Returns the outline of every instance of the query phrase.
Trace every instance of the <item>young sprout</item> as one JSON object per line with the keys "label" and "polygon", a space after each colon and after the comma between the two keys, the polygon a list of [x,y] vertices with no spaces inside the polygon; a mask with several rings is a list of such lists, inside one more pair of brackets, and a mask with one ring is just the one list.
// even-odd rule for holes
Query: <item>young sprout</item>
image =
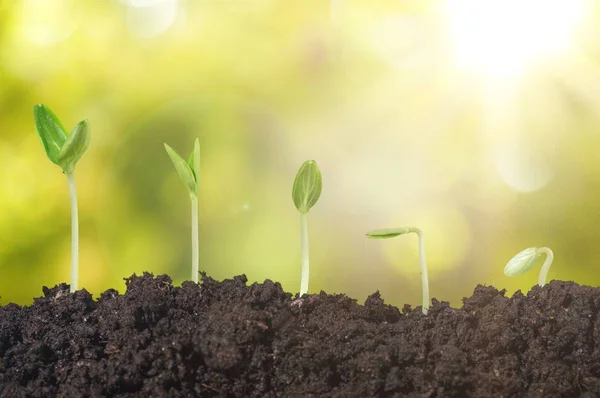
{"label": "young sprout", "polygon": [[191,221],[192,257],[192,281],[198,284],[199,264],[198,209],[198,193],[200,173],[200,149],[199,140],[197,137],[194,143],[194,148],[187,162],[174,150],[170,146],[165,143],[164,146],[179,176],[187,188],[190,196],[191,204]]}
{"label": "young sprout", "polygon": [[366,234],[368,238],[377,239],[385,239],[392,238],[409,233],[413,232],[418,235],[419,243],[419,248],[420,264],[422,280],[422,302],[423,300],[422,311],[424,314],[428,314],[429,302],[429,291],[428,276],[426,264],[423,233],[420,229],[413,227],[402,227],[404,228],[399,228],[377,229]]}
{"label": "young sprout", "polygon": [[538,283],[542,288],[546,283],[548,272],[553,261],[553,254],[552,250],[546,247],[539,248],[531,247],[533,248],[528,248],[520,252],[511,259],[504,268],[504,274],[510,277],[522,275],[533,267],[543,252],[547,256],[542,266],[538,279]]}
{"label": "young sprout", "polygon": [[317,202],[320,197],[322,189],[322,176],[317,164],[314,160],[304,161],[296,176],[293,184],[292,195],[293,201],[295,206],[301,214],[301,248],[302,264],[301,279],[300,296],[308,292],[309,276],[309,249],[307,219],[307,215],[309,211]]}
{"label": "young sprout", "polygon": [[78,212],[77,199],[73,172],[76,164],[89,147],[90,141],[90,129],[87,119],[79,122],[69,135],[56,116],[46,105],[39,104],[34,106],[34,119],[37,131],[47,156],[52,162],[61,167],[68,180],[71,206],[71,223],[72,239],[70,292],[75,292],[78,288],[79,237],[78,224]]}

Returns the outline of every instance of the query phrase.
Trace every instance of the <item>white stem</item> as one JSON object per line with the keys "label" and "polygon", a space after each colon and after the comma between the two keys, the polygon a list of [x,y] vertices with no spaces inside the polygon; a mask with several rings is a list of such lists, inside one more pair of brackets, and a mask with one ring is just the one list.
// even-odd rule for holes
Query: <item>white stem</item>
{"label": "white stem", "polygon": [[300,296],[308,292],[309,278],[309,246],[308,235],[307,218],[307,214],[304,212],[301,216],[301,246],[302,264],[301,279]]}
{"label": "white stem", "polygon": [[420,264],[422,280],[422,299],[423,303],[422,310],[424,314],[427,314],[428,312],[430,301],[429,296],[429,292],[428,275],[426,263],[424,242],[424,238],[423,234],[421,230],[417,228],[412,228],[413,232],[417,233],[419,240],[419,248]]}
{"label": "white stem", "polygon": [[79,243],[78,212],[78,208],[75,184],[73,173],[67,174],[69,186],[71,209],[71,236],[72,240],[71,255],[71,269],[70,292],[72,293],[78,290],[78,274],[79,252]]}
{"label": "white stem", "polygon": [[190,194],[191,202],[191,217],[192,229],[191,233],[192,245],[192,280],[194,283],[198,283],[199,273],[199,244],[198,221],[198,199],[194,196]]}
{"label": "white stem", "polygon": [[546,253],[546,259],[542,266],[538,279],[538,283],[540,287],[543,287],[546,283],[548,273],[551,265],[553,261],[553,254],[552,250],[546,247],[544,247],[537,249],[537,253]]}

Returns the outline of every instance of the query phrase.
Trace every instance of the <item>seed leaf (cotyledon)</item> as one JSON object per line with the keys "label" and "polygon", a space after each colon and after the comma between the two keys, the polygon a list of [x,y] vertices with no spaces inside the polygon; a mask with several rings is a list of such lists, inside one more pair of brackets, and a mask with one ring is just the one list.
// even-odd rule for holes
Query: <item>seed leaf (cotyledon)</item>
{"label": "seed leaf (cotyledon)", "polygon": [[59,165],[58,157],[63,145],[67,139],[67,135],[66,130],[55,114],[51,111],[49,107],[43,104],[38,104],[34,106],[34,119],[37,131],[42,143],[48,158],[54,163]]}
{"label": "seed leaf (cotyledon)", "polygon": [[62,168],[65,174],[69,174],[73,172],[76,164],[80,159],[89,147],[91,139],[89,125],[87,119],[78,123],[74,128],[64,143],[62,148],[59,153],[57,158],[59,166]]}
{"label": "seed leaf (cotyledon)", "polygon": [[367,233],[367,236],[372,239],[387,239],[396,237],[405,234],[412,232],[409,228],[386,228],[382,229],[378,229]]}
{"label": "seed leaf (cotyledon)", "polygon": [[541,254],[537,250],[537,248],[533,247],[532,248],[528,248],[520,252],[511,259],[506,265],[504,271],[505,275],[510,276],[517,276],[521,275],[525,273],[533,267]]}
{"label": "seed leaf (cotyledon)", "polygon": [[316,204],[320,197],[322,190],[322,176],[317,164],[314,160],[308,160],[303,163],[298,172],[295,178],[292,191],[292,196],[294,204],[298,211],[304,214],[306,213]]}
{"label": "seed leaf (cotyledon)", "polygon": [[530,247],[521,251],[512,258],[506,265],[504,269],[504,274],[509,277],[522,275],[533,267],[542,254],[546,254],[546,259],[543,264],[538,279],[538,283],[542,288],[546,283],[548,273],[553,261],[554,255],[551,249],[547,247],[538,248],[534,247]]}

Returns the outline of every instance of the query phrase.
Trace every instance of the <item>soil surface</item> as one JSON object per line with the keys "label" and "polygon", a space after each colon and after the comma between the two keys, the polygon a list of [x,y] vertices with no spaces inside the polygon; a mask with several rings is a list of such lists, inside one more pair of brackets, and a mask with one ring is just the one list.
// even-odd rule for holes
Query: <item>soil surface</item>
{"label": "soil surface", "polygon": [[406,397],[560,397],[600,397],[600,324],[597,319],[600,306],[600,289],[556,280],[542,288],[536,286],[525,296],[518,291],[511,299],[492,287],[476,286],[472,297],[464,299],[462,309],[451,308],[448,303],[433,300],[428,316],[407,306],[402,310],[386,304],[377,292],[362,305],[344,295],[312,294],[297,300],[272,281],[247,286],[245,275],[219,282],[205,276],[200,286],[187,281],[180,287],[173,287],[170,277],[146,275],[128,278],[125,295],[109,289],[96,301],[84,290],[69,294],[67,284],[43,289],[44,295],[29,306],[7,305],[0,308],[0,397]]}

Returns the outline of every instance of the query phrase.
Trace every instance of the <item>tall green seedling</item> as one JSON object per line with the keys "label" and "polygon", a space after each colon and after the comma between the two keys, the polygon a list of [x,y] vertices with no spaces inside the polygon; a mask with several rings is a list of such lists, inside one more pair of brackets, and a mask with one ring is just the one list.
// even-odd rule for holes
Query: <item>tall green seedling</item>
{"label": "tall green seedling", "polygon": [[187,162],[173,149],[165,143],[164,146],[179,176],[186,187],[187,187],[191,202],[191,221],[192,257],[192,281],[198,284],[199,266],[199,254],[198,213],[198,194],[200,174],[200,148],[199,139],[196,137],[193,150]]}
{"label": "tall green seedling", "polygon": [[308,232],[307,215],[309,211],[317,202],[320,197],[322,190],[322,176],[317,164],[314,160],[308,160],[303,163],[298,172],[293,183],[292,196],[294,204],[301,216],[301,252],[302,264],[301,279],[300,296],[308,292],[309,278],[309,249]]}
{"label": "tall green seedling", "polygon": [[75,166],[88,148],[90,143],[90,129],[87,119],[79,122],[69,135],[55,114],[45,105],[39,104],[34,106],[34,117],[36,128],[48,158],[55,164],[62,168],[63,172],[67,177],[69,186],[71,209],[71,221],[72,239],[70,292],[75,292],[78,288],[79,238],[77,197],[73,173]]}
{"label": "tall green seedling", "polygon": [[428,314],[429,305],[430,301],[429,296],[429,291],[428,276],[425,256],[424,239],[422,231],[420,229],[413,227],[404,227],[400,228],[378,229],[367,233],[367,237],[374,239],[387,239],[410,233],[415,233],[418,235],[419,243],[420,266],[422,279],[422,299],[423,303],[422,310],[423,314]]}

